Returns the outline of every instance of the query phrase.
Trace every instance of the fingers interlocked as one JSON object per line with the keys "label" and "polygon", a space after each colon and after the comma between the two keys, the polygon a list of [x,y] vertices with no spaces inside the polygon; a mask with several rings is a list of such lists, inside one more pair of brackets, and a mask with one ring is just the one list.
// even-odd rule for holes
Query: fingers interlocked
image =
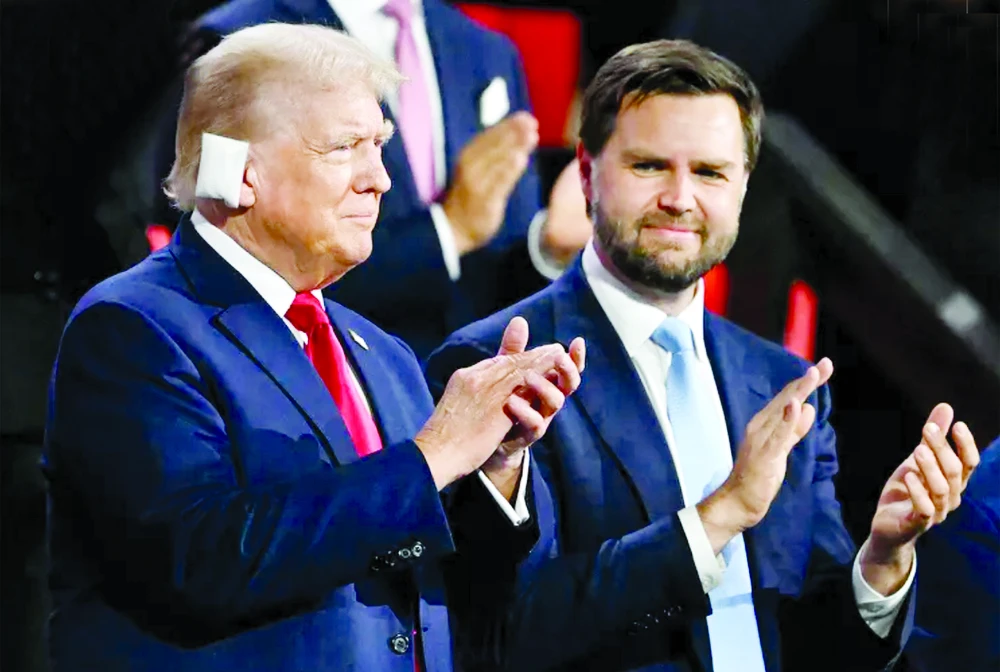
{"label": "fingers interlocked", "polygon": [[583,340],[577,337],[571,344],[568,352],[557,343],[526,350],[529,337],[528,323],[521,317],[514,317],[505,330],[497,356],[492,359],[493,366],[507,366],[509,375],[514,377],[514,385],[504,407],[515,427],[513,435],[507,441],[517,441],[510,448],[527,445],[538,439],[544,434],[550,420],[562,407],[567,396],[573,393],[579,386],[585,359],[585,348]]}
{"label": "fingers interlocked", "polygon": [[509,355],[522,379],[507,402],[507,410],[533,441],[540,437],[552,416],[562,408],[566,398],[578,388],[581,380],[578,364],[560,345],[549,345],[519,354]]}

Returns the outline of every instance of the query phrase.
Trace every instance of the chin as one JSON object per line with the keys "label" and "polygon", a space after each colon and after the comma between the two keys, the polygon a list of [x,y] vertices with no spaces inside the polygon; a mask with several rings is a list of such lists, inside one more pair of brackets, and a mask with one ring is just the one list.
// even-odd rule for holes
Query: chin
{"label": "chin", "polygon": [[324,286],[337,282],[355,268],[364,262],[368,258],[368,254],[362,257],[339,254],[335,258],[335,262],[333,268],[324,281]]}
{"label": "chin", "polygon": [[656,264],[664,268],[680,268],[685,267],[697,260],[700,250],[680,249],[676,247],[668,247],[654,250],[645,249],[641,252],[645,258],[655,260]]}
{"label": "chin", "polygon": [[360,245],[349,254],[344,256],[348,266],[352,268],[361,264],[368,260],[373,251],[373,246],[369,240],[368,245]]}

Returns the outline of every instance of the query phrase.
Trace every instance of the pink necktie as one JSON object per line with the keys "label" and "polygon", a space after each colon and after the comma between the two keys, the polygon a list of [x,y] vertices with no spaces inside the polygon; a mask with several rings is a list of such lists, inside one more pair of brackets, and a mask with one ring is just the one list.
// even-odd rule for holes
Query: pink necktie
{"label": "pink necktie", "polygon": [[373,418],[352,381],[344,351],[332,328],[328,315],[316,297],[310,292],[297,294],[285,317],[297,329],[307,334],[308,340],[304,351],[319,373],[335,402],[359,455],[363,457],[381,450],[382,442]]}
{"label": "pink necktie", "polygon": [[395,48],[395,55],[397,67],[407,79],[399,88],[399,104],[395,116],[401,133],[409,163],[420,198],[426,203],[432,202],[436,196],[434,147],[431,120],[430,93],[418,55],[412,28],[413,12],[412,0],[389,0],[382,11],[397,20],[399,27]]}

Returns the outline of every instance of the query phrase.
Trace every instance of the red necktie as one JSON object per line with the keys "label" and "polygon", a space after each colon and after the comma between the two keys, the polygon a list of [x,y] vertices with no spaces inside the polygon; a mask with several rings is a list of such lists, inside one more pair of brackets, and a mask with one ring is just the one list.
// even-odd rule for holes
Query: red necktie
{"label": "red necktie", "polygon": [[[382,450],[382,442],[371,414],[351,380],[345,353],[332,328],[329,317],[317,298],[310,292],[297,294],[285,317],[297,329],[307,334],[308,340],[304,350],[323,380],[338,408],[359,455],[363,457]],[[411,640],[415,645],[414,672],[422,672],[421,658],[422,654],[418,632],[414,630]]]}
{"label": "red necktie", "polygon": [[304,351],[317,370],[334,400],[359,455],[363,457],[379,451],[382,447],[382,442],[373,418],[361,396],[360,391],[352,384],[350,371],[343,348],[333,331],[328,315],[316,297],[310,292],[297,294],[285,317],[296,328],[309,336]]}

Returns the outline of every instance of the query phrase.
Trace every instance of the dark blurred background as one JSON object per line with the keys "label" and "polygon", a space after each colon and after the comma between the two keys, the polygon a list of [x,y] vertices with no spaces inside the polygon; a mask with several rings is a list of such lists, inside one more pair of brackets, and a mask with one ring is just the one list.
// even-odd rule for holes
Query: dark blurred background
{"label": "dark blurred background", "polygon": [[[789,288],[796,279],[806,282],[819,307],[815,323],[806,325],[817,356],[831,356],[837,368],[832,384],[842,467],[838,485],[848,528],[862,540],[882,482],[919,439],[920,426],[935,401],[949,400],[985,445],[1000,432],[1000,121],[1000,23],[997,2],[892,0],[679,0],[655,3],[632,0],[520,1],[499,6],[570,11],[580,29],[580,53],[550,53],[547,58],[571,61],[581,89],[601,63],[625,44],[663,37],[689,37],[732,58],[747,69],[761,88],[769,111],[764,152],[747,197],[741,239],[729,260],[728,317],[780,343],[789,329]],[[38,466],[48,377],[65,314],[89,286],[141,259],[149,250],[145,226],[172,216],[148,184],[155,153],[146,135],[163,100],[201,44],[189,24],[217,1],[6,1],[0,9],[2,166],[0,181],[0,469],[0,646],[3,670],[45,669],[42,633],[47,610],[44,482]],[[571,156],[573,105],[566,110],[566,142],[541,152],[546,187]]]}

